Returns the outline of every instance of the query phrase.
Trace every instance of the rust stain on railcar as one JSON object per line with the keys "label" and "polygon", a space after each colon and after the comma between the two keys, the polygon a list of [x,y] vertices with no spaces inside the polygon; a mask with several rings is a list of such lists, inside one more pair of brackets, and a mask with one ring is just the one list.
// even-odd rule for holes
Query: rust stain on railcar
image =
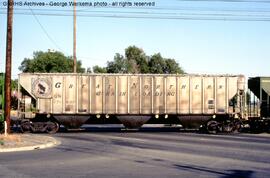
{"label": "rust stain on railcar", "polygon": [[142,95],[141,98],[141,113],[146,114],[151,114],[152,112],[152,86],[153,88],[152,80],[153,80],[151,76],[146,76],[142,78],[141,95]]}
{"label": "rust stain on railcar", "polygon": [[156,114],[164,114],[165,112],[165,102],[164,97],[165,99],[164,84],[164,78],[160,76],[156,76],[158,77],[154,77],[153,86],[153,113]]}
{"label": "rust stain on railcar", "polygon": [[91,83],[91,113],[98,114],[102,113],[103,111],[103,76],[92,76],[90,77]]}
{"label": "rust stain on railcar", "polygon": [[209,114],[213,114],[214,112],[215,105],[214,92],[214,79],[213,77],[209,77],[207,78],[203,78],[203,90],[204,96],[203,101],[204,99],[203,106],[203,113]]}
{"label": "rust stain on railcar", "polygon": [[105,83],[104,81],[105,85],[104,87],[105,91],[104,96],[105,97],[104,104],[103,102],[104,108],[103,113],[109,114],[113,114],[116,113],[116,76],[106,76],[104,77]]}
{"label": "rust stain on railcar", "polygon": [[176,92],[177,84],[177,79],[174,75],[173,77],[165,77],[166,83],[166,113],[170,114],[177,113],[176,109],[177,103],[176,104],[177,98],[177,90]]}
{"label": "rust stain on railcar", "polygon": [[78,112],[81,113],[85,113],[89,112],[89,110],[90,88],[89,86],[90,80],[88,76],[78,76]]}
{"label": "rust stain on railcar", "polygon": [[77,99],[76,94],[77,96],[77,76],[68,76],[68,75],[64,77],[65,84],[64,91],[64,97],[65,104],[64,111],[67,113],[76,113]]}
{"label": "rust stain on railcar", "polygon": [[118,94],[117,99],[118,99],[117,104],[117,113],[122,114],[127,114],[128,112],[128,101],[129,103],[128,98],[128,76],[118,76],[118,92],[117,90]]}
{"label": "rust stain on railcar", "polygon": [[128,114],[139,114],[140,112],[140,89],[141,85],[140,84],[140,80],[139,76],[129,76],[128,78],[129,82],[128,95],[129,95],[128,102]]}

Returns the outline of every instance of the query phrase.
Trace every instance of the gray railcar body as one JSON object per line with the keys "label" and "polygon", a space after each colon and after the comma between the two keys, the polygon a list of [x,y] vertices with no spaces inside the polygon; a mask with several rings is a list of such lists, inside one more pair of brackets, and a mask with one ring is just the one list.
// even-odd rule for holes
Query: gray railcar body
{"label": "gray railcar body", "polygon": [[68,118],[75,123],[76,119],[80,117],[82,121],[78,123],[78,126],[90,118],[103,116],[107,118],[111,116],[115,116],[125,125],[129,127],[138,127],[153,117],[158,118],[167,118],[173,116],[177,117],[185,126],[191,126],[193,122],[202,121],[221,116],[232,117],[243,117],[242,105],[243,101],[242,94],[245,88],[245,78],[241,75],[168,75],[164,74],[160,75],[156,74],[74,74],[52,73],[47,74],[41,73],[23,73],[19,75],[19,84],[23,89],[25,95],[29,95],[36,108],[34,115],[31,116],[25,111],[30,109],[24,108],[23,116],[34,117],[36,115],[43,115],[55,117],[62,125]]}

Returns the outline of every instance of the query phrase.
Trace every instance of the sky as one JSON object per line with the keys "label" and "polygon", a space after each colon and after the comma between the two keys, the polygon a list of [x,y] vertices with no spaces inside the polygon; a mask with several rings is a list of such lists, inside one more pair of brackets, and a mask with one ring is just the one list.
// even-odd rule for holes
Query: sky
{"label": "sky", "polygon": [[[195,0],[186,1],[182,0],[141,0],[137,1],[85,0],[76,0],[80,2],[96,3],[96,7],[91,6],[85,7],[77,6],[77,58],[82,61],[83,67],[87,68],[95,65],[106,66],[107,61],[112,61],[115,53],[124,54],[124,49],[131,45],[142,48],[146,54],[150,56],[159,52],[164,58],[174,58],[187,73],[204,74],[242,74],[247,77],[260,76],[270,76],[270,1],[260,0],[203,0],[199,1]],[[51,6],[50,3],[69,2],[69,0],[15,0],[18,4],[14,7],[12,73],[12,78],[16,78],[20,72],[18,68],[24,58],[31,58],[34,51],[46,51],[50,49],[60,51],[66,55],[71,56],[73,52],[73,27],[72,6]],[[6,30],[7,16],[5,0],[0,0],[0,72],[5,71]],[[152,6],[134,6],[134,2],[152,2]],[[24,2],[44,2],[45,6],[24,5]],[[119,2],[131,2],[132,6],[122,7]],[[111,2],[117,2],[119,6],[112,7]]]}

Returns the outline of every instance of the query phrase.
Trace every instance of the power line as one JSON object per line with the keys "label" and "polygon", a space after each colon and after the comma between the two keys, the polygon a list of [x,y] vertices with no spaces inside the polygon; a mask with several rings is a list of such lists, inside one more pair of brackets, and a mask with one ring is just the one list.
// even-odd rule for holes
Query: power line
{"label": "power line", "polygon": [[[221,8],[223,9],[217,8],[213,8],[189,7],[172,7],[169,6],[165,7],[147,7],[143,8],[143,7],[138,8],[130,7],[121,8],[121,10],[129,9],[138,10],[140,11],[135,11],[136,12],[145,12],[147,13],[157,11],[206,11],[225,12],[236,12],[255,13],[265,13],[270,12],[269,8],[261,8],[253,9],[255,8],[249,9],[227,9]],[[109,10],[111,11],[105,10],[93,10],[88,8],[86,9],[81,9],[76,11],[79,12],[90,12],[88,13],[95,12],[119,12],[119,13],[123,12],[127,12],[134,13],[131,11],[123,11]],[[56,9],[38,8],[33,9],[36,11],[55,12],[73,12],[72,10],[68,9]],[[29,9],[25,8],[14,8],[14,10],[19,11],[29,11]],[[120,7],[107,7],[107,9],[120,9]],[[6,10],[6,8],[0,8],[0,10]],[[147,12],[145,11],[141,11],[142,10],[152,10]]]}
{"label": "power line", "polygon": [[[158,8],[160,9],[147,9],[153,11],[126,11],[108,10],[91,10],[87,9],[81,10],[77,10],[77,12],[85,13],[83,12],[92,13],[129,13],[131,14],[136,13],[155,14],[175,14],[179,13],[176,11],[180,11],[189,12],[187,11],[209,12],[213,11],[214,12],[219,12],[226,13],[224,12],[237,13],[270,13],[270,10],[260,10],[262,9],[254,10],[249,10],[237,9],[239,10],[228,9],[222,10],[224,9],[187,9],[183,8],[179,9],[174,9],[166,8],[162,9]],[[40,12],[66,12],[70,13],[74,11],[70,10],[54,9],[42,9],[38,8],[40,9],[35,9],[36,13],[37,11]],[[21,8],[18,8],[13,10],[20,11],[29,11],[30,9]],[[173,10],[177,12],[156,12],[156,10],[164,10],[168,11],[169,10]],[[0,8],[0,10],[7,10],[4,8]]]}
{"label": "power line", "polygon": [[[139,13],[136,15],[132,15],[126,14],[127,15],[112,14],[78,14],[77,16],[81,17],[98,18],[117,18],[122,19],[126,18],[133,19],[153,19],[182,20],[208,20],[237,21],[263,21],[267,22],[270,21],[270,15],[245,15],[225,14],[196,14],[190,14],[184,13],[176,15],[173,14],[169,16],[151,16],[151,14],[148,15],[148,16],[143,13]],[[72,16],[72,14],[48,13],[35,13],[35,16],[39,15],[40,16],[52,16],[61,17]],[[22,15],[33,15],[27,12],[15,12],[15,14]],[[0,14],[5,14],[4,12],[0,12]]]}
{"label": "power line", "polygon": [[[197,16],[200,20],[202,15],[205,19],[205,16],[221,16],[223,20],[225,16],[227,20],[232,20],[226,17],[236,17],[241,18],[245,17],[244,21],[251,20],[249,21],[258,20],[264,20],[270,16],[269,11],[265,10],[258,9],[258,10],[254,9],[250,10],[240,9],[235,10],[235,9],[199,9],[175,8],[171,9],[166,7],[167,8],[158,8],[160,9],[148,8],[152,11],[130,11],[108,10],[93,10],[85,9],[77,10],[81,13],[77,15],[82,17],[91,16],[96,17],[99,15],[102,17],[106,16],[103,14],[111,14],[108,16],[114,16],[118,17],[119,16],[124,17],[118,14],[127,14],[127,18],[131,18],[130,16],[136,19],[138,15],[142,15],[145,19],[149,16],[149,18],[153,18],[167,19],[169,14],[169,19],[174,18],[182,18],[182,16],[192,16]],[[72,16],[68,13],[73,11],[70,10],[54,9],[43,9],[39,8],[35,10],[37,15],[60,16]],[[15,14],[19,14],[28,15],[28,12],[22,12],[30,9],[21,8],[17,8],[16,11],[22,11]],[[157,12],[165,10],[175,10],[171,12]],[[158,16],[154,18],[153,15],[167,15],[162,17]],[[248,18],[256,17],[257,19],[248,19]],[[68,12],[66,13],[57,13],[59,12]],[[265,19],[259,19],[257,17],[263,18]],[[135,13],[136,17],[133,17]],[[212,19],[218,19],[216,18],[211,18]],[[210,18],[207,18],[206,20]]]}
{"label": "power line", "polygon": [[59,47],[60,46],[56,44],[56,43],[46,30],[37,17],[33,10],[29,7],[30,10],[35,19],[41,28],[42,30],[50,41],[59,49],[57,50],[64,51]]}

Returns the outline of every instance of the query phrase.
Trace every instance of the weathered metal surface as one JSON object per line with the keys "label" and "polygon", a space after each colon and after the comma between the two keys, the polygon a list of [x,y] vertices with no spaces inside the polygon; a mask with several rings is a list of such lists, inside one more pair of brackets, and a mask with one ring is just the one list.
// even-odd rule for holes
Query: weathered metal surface
{"label": "weathered metal surface", "polygon": [[[141,95],[141,109],[140,107],[141,113],[146,114],[151,114],[152,112],[152,102],[153,104],[152,99],[152,77],[148,76],[144,76],[146,77],[142,77],[142,84],[141,89],[142,87],[141,91],[142,90]],[[140,97],[134,97],[138,98],[137,101]]]}
{"label": "weathered metal surface", "polygon": [[169,77],[165,77],[166,85],[164,85],[164,86],[166,90],[166,98],[165,102],[166,108],[166,113],[170,114],[174,114],[177,113],[177,90],[176,92],[177,84],[177,77],[175,76],[167,76]]}
{"label": "weathered metal surface", "polygon": [[204,78],[203,81],[203,96],[204,94],[203,99],[203,113],[208,114],[212,114],[216,111],[214,111],[215,106],[215,102],[214,97],[215,99],[214,92],[214,78]]}
{"label": "weathered metal surface", "polygon": [[87,113],[89,112],[89,108],[90,96],[89,98],[90,92],[89,81],[90,81],[88,76],[79,76],[78,79],[78,113]]}
{"label": "weathered metal surface", "polygon": [[[143,79],[138,76],[128,76],[128,97],[127,110],[128,110],[127,114],[140,114],[140,113],[142,110],[143,104],[146,104],[144,103],[143,103],[142,99],[143,95],[142,97],[144,91],[141,90],[143,90],[142,83],[143,81],[141,80]],[[144,110],[146,109],[148,108],[144,108]]]}
{"label": "weathered metal surface", "polygon": [[216,111],[214,112],[219,113],[224,113],[226,112],[226,108],[225,107],[227,102],[228,102],[226,98],[226,92],[225,94],[226,88],[226,78],[224,77],[217,77],[216,80],[216,87],[215,85],[216,91]]}
{"label": "weathered metal surface", "polygon": [[185,128],[198,128],[202,125],[206,123],[210,118],[211,120],[211,117],[210,116],[206,116],[192,115],[185,115],[183,116],[178,116],[179,121],[180,119],[181,125]]}
{"label": "weathered metal surface", "polygon": [[103,103],[104,109],[103,108],[103,113],[108,114],[112,114],[116,113],[116,84],[116,76],[105,76],[104,79],[105,85],[103,97],[104,95],[105,99]]}
{"label": "weathered metal surface", "polygon": [[178,81],[179,81],[180,86],[179,87],[179,100],[178,107],[180,112],[178,113],[181,114],[189,114],[191,111],[191,107],[190,98],[191,100],[190,91],[190,77],[188,76],[182,76],[184,77],[180,77]]}
{"label": "weathered metal surface", "polygon": [[128,116],[117,116],[117,117],[126,128],[134,129],[135,128],[139,128],[148,121],[151,117],[152,116],[130,116],[126,115]]}
{"label": "weathered metal surface", "polygon": [[189,75],[149,75],[101,74],[93,74],[22,74],[19,77],[20,84],[37,102],[37,110],[39,113],[62,114],[91,114],[142,115],[165,114],[181,115],[192,114],[196,115],[201,114],[205,115],[220,114],[232,114],[236,111],[228,104],[232,98],[237,95],[240,89],[244,89],[244,76],[219,76]]}
{"label": "weathered metal surface", "polygon": [[59,123],[63,125],[67,128],[73,129],[74,128],[78,128],[86,122],[90,117],[91,116],[83,115],[53,115],[53,116]]}
{"label": "weathered metal surface", "polygon": [[62,113],[63,111],[63,87],[64,89],[63,82],[63,76],[55,76],[53,79],[52,87],[53,91],[52,100],[52,112],[55,113]]}
{"label": "weathered metal surface", "polygon": [[165,100],[164,83],[164,77],[158,76],[156,77],[154,77],[153,90],[153,114],[161,114],[165,113],[165,108],[164,104]]}
{"label": "weathered metal surface", "polygon": [[128,101],[129,103],[128,97],[129,99],[128,94],[128,76],[118,76],[117,78],[118,80],[117,79],[118,86],[117,84],[117,89],[116,93],[118,97],[116,97],[116,105],[117,113],[120,114],[126,114],[128,111]]}
{"label": "weathered metal surface", "polygon": [[103,102],[103,77],[101,76],[92,76],[91,78],[90,76],[91,86],[90,90],[91,96],[90,102],[91,102],[90,106],[91,110],[90,111],[91,113],[95,113],[97,114],[102,113],[103,106],[102,108]]}
{"label": "weathered metal surface", "polygon": [[78,88],[77,83],[77,77],[73,75],[74,76],[70,75],[72,76],[65,76],[64,81],[64,112],[67,113],[77,113],[77,109],[76,111],[77,105],[77,92]]}
{"label": "weathered metal surface", "polygon": [[191,109],[190,107],[191,112],[189,113],[198,114],[202,113],[202,83],[202,78],[200,77],[191,77],[190,79],[191,83],[190,90],[191,95],[192,95],[190,100],[191,104]]}

